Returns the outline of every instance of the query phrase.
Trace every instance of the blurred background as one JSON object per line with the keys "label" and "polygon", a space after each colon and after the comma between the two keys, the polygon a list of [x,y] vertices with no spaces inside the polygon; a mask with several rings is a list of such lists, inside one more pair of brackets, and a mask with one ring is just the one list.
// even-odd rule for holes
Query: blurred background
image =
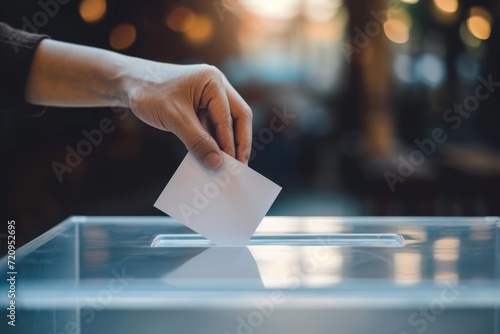
{"label": "blurred background", "polygon": [[[269,215],[424,215],[473,216],[500,215],[500,137],[498,133],[500,97],[499,44],[500,1],[490,0],[360,0],[352,1],[330,0],[147,0],[20,0],[0,2],[0,20],[17,28],[50,35],[54,39],[98,47],[152,60],[182,64],[209,63],[220,68],[254,110],[254,144],[250,166],[284,188],[270,211]],[[6,217],[17,221],[18,245],[31,240],[70,215],[162,215],[153,204],[185,155],[185,147],[175,136],[149,127],[130,114],[104,109],[74,109],[48,108],[41,116],[32,118],[7,110],[1,110],[2,184]],[[98,128],[103,118],[110,118],[116,127],[70,172],[63,173],[61,183],[54,170],[54,162],[64,164],[69,148],[76,150],[85,137],[84,133]]]}

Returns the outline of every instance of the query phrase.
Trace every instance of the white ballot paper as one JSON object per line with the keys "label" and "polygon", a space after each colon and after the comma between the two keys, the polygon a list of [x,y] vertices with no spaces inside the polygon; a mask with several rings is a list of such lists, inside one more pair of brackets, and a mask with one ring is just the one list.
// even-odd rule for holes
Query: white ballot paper
{"label": "white ballot paper", "polygon": [[223,163],[215,170],[210,170],[204,167],[192,154],[188,153],[157,200],[154,206],[215,243],[222,245],[242,245],[246,244],[269,209],[282,188],[245,165],[223,152]]}

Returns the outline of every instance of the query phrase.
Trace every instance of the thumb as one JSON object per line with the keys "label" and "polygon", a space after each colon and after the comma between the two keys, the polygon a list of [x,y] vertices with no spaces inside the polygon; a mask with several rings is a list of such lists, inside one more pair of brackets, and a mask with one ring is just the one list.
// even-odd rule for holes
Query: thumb
{"label": "thumb", "polygon": [[205,129],[200,122],[194,122],[189,129],[185,129],[178,134],[178,136],[183,142],[188,150],[208,169],[214,169],[220,166],[222,162],[222,153],[215,140]]}

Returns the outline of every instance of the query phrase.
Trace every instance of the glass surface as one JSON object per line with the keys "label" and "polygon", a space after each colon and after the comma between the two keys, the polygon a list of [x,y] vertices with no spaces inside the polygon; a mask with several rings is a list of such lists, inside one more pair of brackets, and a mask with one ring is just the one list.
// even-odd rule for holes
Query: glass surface
{"label": "glass surface", "polygon": [[[394,234],[368,233],[360,233],[356,234],[348,233],[341,233],[337,234],[272,234],[268,235],[262,234],[258,234],[252,237],[247,244],[247,246],[258,246],[286,245],[293,246],[338,246],[393,247],[402,247],[404,244],[404,240],[401,236]],[[200,235],[186,234],[163,234],[157,236],[152,242],[151,247],[227,247],[225,246],[219,246]]]}
{"label": "glass surface", "polygon": [[[16,260],[17,271],[16,298],[18,325],[13,333],[106,333],[111,332],[140,333],[328,333],[334,327],[336,333],[362,333],[366,332],[405,333],[440,333],[444,330],[464,333],[499,333],[500,273],[500,223],[497,217],[472,218],[342,217],[266,217],[247,247],[217,247],[169,217],[72,217],[18,250]],[[4,310],[8,305],[7,292],[2,284],[0,305]],[[1,271],[8,273],[5,256],[0,262]],[[3,320],[0,328],[13,331]]]}

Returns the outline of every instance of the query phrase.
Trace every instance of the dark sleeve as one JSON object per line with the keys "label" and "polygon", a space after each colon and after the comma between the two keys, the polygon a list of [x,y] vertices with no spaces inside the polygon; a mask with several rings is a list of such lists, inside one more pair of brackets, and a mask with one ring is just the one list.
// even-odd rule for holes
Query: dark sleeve
{"label": "dark sleeve", "polygon": [[18,110],[29,115],[34,115],[43,111],[44,107],[29,105],[25,100],[25,90],[28,76],[33,56],[36,48],[41,41],[49,36],[28,33],[23,31],[14,29],[7,25],[0,22],[0,109]]}

